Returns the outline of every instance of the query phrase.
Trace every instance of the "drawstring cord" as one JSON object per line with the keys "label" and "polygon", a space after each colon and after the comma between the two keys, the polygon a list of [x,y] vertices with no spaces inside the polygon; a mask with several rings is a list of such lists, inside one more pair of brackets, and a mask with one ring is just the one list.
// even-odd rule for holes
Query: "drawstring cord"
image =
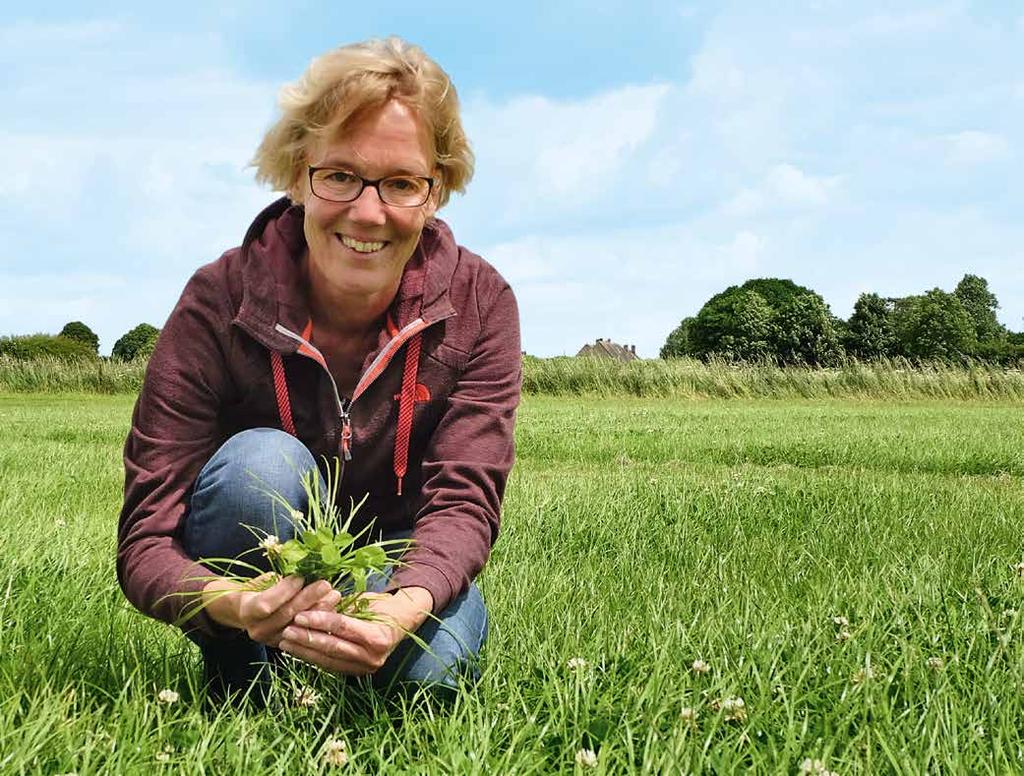
{"label": "drawstring cord", "polygon": [[275,392],[281,423],[283,430],[293,436],[297,436],[292,414],[283,361],[281,355],[275,350],[270,353]]}
{"label": "drawstring cord", "polygon": [[[399,406],[393,460],[393,469],[396,479],[396,494],[402,496],[402,484],[408,468],[408,457],[413,419],[413,414],[417,393],[417,376],[421,345],[421,333],[417,333],[408,341],[403,372],[401,391],[399,395]],[[297,436],[293,419],[285,371],[282,356],[277,352],[272,350],[270,354],[276,400],[283,430],[293,436]]]}
{"label": "drawstring cord", "polygon": [[396,433],[393,466],[397,484],[397,495],[402,495],[402,482],[407,471],[408,455],[416,394],[417,375],[421,344],[421,334],[417,333],[408,343],[404,367]]}

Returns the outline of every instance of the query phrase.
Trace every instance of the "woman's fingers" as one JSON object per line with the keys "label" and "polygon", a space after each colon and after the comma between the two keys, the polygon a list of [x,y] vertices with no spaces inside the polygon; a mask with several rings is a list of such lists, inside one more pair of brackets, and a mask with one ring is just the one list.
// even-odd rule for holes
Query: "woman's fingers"
{"label": "woman's fingers", "polygon": [[303,589],[303,581],[301,577],[290,576],[282,579],[267,590],[256,593],[251,600],[247,613],[254,619],[261,620],[269,618]]}
{"label": "woman's fingers", "polygon": [[369,653],[361,646],[321,631],[302,628],[292,625],[283,630],[282,639],[279,645],[281,649],[302,659],[330,669],[356,675],[371,673],[381,666],[381,661]]}
{"label": "woman's fingers", "polygon": [[252,599],[243,615],[250,637],[257,641],[273,644],[280,638],[280,633],[292,620],[296,614],[317,605],[319,601],[330,597],[332,591],[328,582],[322,580],[304,587],[302,577],[287,577],[269,589],[258,594]]}
{"label": "woman's fingers", "polygon": [[338,604],[342,599],[342,594],[332,588],[320,601],[315,604],[310,609],[330,612],[334,612]]}
{"label": "woman's fingers", "polygon": [[363,676],[371,674],[375,669],[370,667],[363,663],[335,657],[304,644],[287,640],[282,640],[279,645],[280,649],[297,658],[333,672],[353,676]]}

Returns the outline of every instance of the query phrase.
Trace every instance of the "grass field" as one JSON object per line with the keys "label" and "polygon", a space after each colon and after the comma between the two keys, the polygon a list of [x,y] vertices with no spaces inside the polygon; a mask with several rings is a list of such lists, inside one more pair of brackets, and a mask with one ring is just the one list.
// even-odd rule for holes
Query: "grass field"
{"label": "grass field", "polygon": [[[173,630],[141,617],[123,599],[114,580],[114,537],[122,477],[120,454],[133,400],[130,396],[4,394],[0,407],[0,773],[424,773],[451,774],[760,772],[795,774],[807,758],[836,773],[1003,773],[1024,771],[1024,579],[1015,567],[1022,559],[1024,447],[1020,403],[716,400],[527,397],[520,413],[518,463],[508,490],[502,535],[481,581],[493,625],[481,685],[446,708],[431,701],[387,700],[323,675],[313,679],[323,698],[316,709],[276,703],[267,713],[204,712],[193,686],[199,675],[198,653]],[[351,760],[342,769],[323,764],[327,739],[344,739]],[[167,687],[180,692],[180,701],[161,705],[156,694]],[[577,763],[578,752],[594,750],[597,766]]]}

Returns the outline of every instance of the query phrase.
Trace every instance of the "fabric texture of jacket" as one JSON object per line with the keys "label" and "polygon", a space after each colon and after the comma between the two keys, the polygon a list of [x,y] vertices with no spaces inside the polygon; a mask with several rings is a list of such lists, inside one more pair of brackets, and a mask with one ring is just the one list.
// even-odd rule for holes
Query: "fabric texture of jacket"
{"label": "fabric texture of jacket", "polygon": [[[302,208],[282,198],[260,213],[240,245],[194,273],[164,327],[150,361],[124,449],[125,495],[118,531],[117,577],[128,599],[145,614],[174,623],[214,574],[185,555],[181,539],[192,487],[200,470],[223,442],[239,431],[259,427],[283,428],[298,437],[317,458],[344,458],[339,503],[368,498],[356,517],[357,530],[370,521],[382,532],[413,528],[414,546],[393,578],[393,587],[421,586],[431,592],[438,613],[482,570],[499,530],[501,500],[514,455],[513,425],[520,394],[521,360],[517,304],[509,286],[491,265],[456,244],[446,224],[430,219],[406,268],[375,350],[368,355],[353,397],[340,397],[322,356],[304,337],[310,317],[299,279],[299,261],[305,250]],[[224,630],[201,612],[182,626],[217,634]]]}

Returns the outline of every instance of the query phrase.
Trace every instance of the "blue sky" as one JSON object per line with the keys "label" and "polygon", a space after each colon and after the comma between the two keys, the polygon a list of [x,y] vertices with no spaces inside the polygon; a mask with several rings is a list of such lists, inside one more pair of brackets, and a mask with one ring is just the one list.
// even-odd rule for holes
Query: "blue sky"
{"label": "blue sky", "polygon": [[752,277],[788,277],[821,293],[837,315],[847,317],[862,290],[893,296],[951,287],[968,271],[986,277],[1001,303],[1000,319],[1016,331],[1024,327],[1024,6],[1016,2],[838,2],[609,2],[353,4],[303,1],[286,4],[265,2],[188,4],[56,3],[0,11],[0,101],[0,334],[57,331],[67,320],[82,319],[101,335],[101,352],[141,320],[161,326],[191,272],[238,243],[253,215],[276,195],[255,185],[247,162],[274,113],[276,90],[299,75],[311,57],[335,45],[395,33],[420,44],[449,71],[463,99],[464,121],[477,155],[477,173],[466,194],[441,211],[461,243],[487,258],[509,279],[519,296],[525,350],[538,355],[570,354],[598,336],[635,344],[640,355],[654,356],[669,331],[714,293]]}

